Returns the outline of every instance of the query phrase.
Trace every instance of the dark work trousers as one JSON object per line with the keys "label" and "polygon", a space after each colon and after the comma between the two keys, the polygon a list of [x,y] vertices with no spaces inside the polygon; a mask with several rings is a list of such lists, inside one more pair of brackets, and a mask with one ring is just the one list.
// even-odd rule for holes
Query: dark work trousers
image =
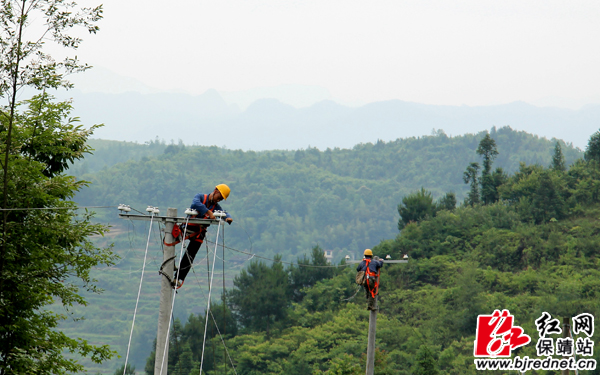
{"label": "dark work trousers", "polygon": [[365,287],[367,302],[368,303],[367,310],[375,310],[376,308],[376,300],[373,296],[370,290],[373,290],[375,287],[375,279],[371,278],[369,278],[367,282],[368,284],[369,285],[365,284]]}
{"label": "dark work trousers", "polygon": [[[202,244],[203,243],[195,240],[190,240],[187,246],[186,251],[183,256],[180,262],[179,272],[177,279],[184,281],[186,277],[191,268],[195,257]],[[206,231],[202,231],[204,232],[200,233],[198,239],[204,240]]]}

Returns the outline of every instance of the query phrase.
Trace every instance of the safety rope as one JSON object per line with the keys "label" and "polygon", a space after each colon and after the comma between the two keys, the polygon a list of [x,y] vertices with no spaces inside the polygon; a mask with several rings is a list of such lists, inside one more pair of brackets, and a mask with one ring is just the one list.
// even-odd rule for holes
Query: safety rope
{"label": "safety rope", "polygon": [[[161,366],[161,370],[160,374],[162,375],[164,366],[164,361],[166,356],[166,352],[168,345],[169,336],[171,324],[171,320],[170,318],[165,341],[164,349]],[[173,313],[174,305],[177,294],[178,293],[174,292],[172,299],[172,304],[169,317],[170,316],[172,317]],[[174,280],[175,284],[174,289],[176,292],[177,282],[180,270],[178,266]],[[186,223],[185,228],[183,234],[183,239],[185,238],[190,216],[188,215],[186,219]],[[180,254],[180,260],[182,259],[183,255],[184,246],[185,240],[182,240]],[[166,278],[169,280],[169,277]],[[177,225],[176,223],[173,225]],[[162,266],[161,269],[162,272]]]}
{"label": "safety rope", "polygon": [[353,299],[358,293],[361,287],[362,286],[358,285],[355,294],[350,297],[346,299],[341,299],[341,301],[349,301]]}
{"label": "safety rope", "polygon": [[144,274],[145,268],[148,249],[152,230],[152,225],[154,216],[154,212],[152,212],[149,229],[148,237],[145,252],[142,270],[139,287],[138,292],[133,318],[130,335],[127,350],[126,358],[125,362],[123,375],[125,375],[130,349],[136,316],[141,292]]}
{"label": "safety rope", "polygon": [[208,313],[210,310],[211,297],[212,289],[212,284],[214,276],[214,269],[216,258],[215,260],[218,246],[218,240],[221,226],[223,223],[223,221],[219,221],[218,226],[215,242],[214,258],[213,261],[210,281],[209,286],[209,290],[207,306],[206,312],[205,327],[203,341],[201,358],[200,371],[200,375],[202,374],[203,365],[205,348],[207,328],[208,322]]}

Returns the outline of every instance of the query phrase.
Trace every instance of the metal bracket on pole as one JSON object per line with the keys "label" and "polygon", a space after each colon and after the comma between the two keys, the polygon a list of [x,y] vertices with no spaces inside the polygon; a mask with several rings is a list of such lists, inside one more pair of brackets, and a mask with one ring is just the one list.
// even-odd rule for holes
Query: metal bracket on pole
{"label": "metal bracket on pole", "polygon": [[[384,265],[387,264],[393,264],[404,263],[408,263],[408,260],[385,260],[381,259],[384,261]],[[346,261],[347,264],[358,264],[362,262],[362,260],[349,260],[351,261]]]}
{"label": "metal bracket on pole", "polygon": [[[167,223],[184,223],[188,220],[188,223],[201,224],[207,225],[218,224],[219,220],[191,218],[181,217],[174,217],[162,216],[154,215],[154,221],[159,221]],[[135,214],[123,213],[119,213],[119,217],[124,219],[137,220],[150,220],[151,217],[149,215]]]}

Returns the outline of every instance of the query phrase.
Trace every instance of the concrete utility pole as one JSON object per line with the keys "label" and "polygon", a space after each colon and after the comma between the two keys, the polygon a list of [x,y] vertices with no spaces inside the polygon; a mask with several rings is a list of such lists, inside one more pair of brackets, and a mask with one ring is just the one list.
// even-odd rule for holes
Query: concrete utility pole
{"label": "concrete utility pole", "polygon": [[[173,299],[173,287],[170,280],[163,275],[161,279],[161,285],[160,302],[158,322],[157,339],[155,351],[155,358],[154,375],[167,374],[168,356],[168,331],[170,324],[170,310]],[[174,275],[174,268],[175,246],[164,245],[162,271],[168,275]],[[165,227],[165,243],[172,244],[174,240],[172,233],[174,222],[166,222]],[[173,218],[177,216],[177,208],[168,208],[166,217]]]}
{"label": "concrete utility pole", "polygon": [[[570,329],[569,318],[565,317],[563,317],[563,335],[562,333],[563,338],[567,338],[570,337],[570,333],[569,335]],[[561,375],[569,375],[569,370],[567,369],[563,370],[561,370]]]}
{"label": "concrete utility pole", "polygon": [[[154,375],[167,375],[168,359],[168,338],[171,315],[171,309],[174,296],[174,289],[172,283],[172,278],[174,274],[175,258],[175,245],[169,246],[165,245],[164,249],[163,260],[160,273],[163,276],[161,282],[161,291],[158,324],[154,371]],[[167,216],[154,216],[139,214],[129,214],[130,210],[129,206],[119,205],[120,212],[119,217],[124,219],[149,221],[152,220],[165,223],[165,243],[173,243],[175,240],[172,235],[172,229],[176,223],[185,223],[185,222],[205,225],[218,224],[218,220],[177,217],[177,208],[168,208],[167,212]]]}
{"label": "concrete utility pole", "polygon": [[[367,356],[366,371],[366,375],[374,375],[375,348],[376,326],[377,315],[378,305],[378,296],[376,296],[375,303],[377,307],[376,310],[371,310],[369,320],[368,339]],[[408,263],[408,256],[405,254],[404,259],[400,260],[390,260],[389,254],[384,261],[384,264]],[[363,261],[349,261],[347,258],[347,263],[353,264],[357,264]]]}
{"label": "concrete utility pole", "polygon": [[[369,323],[368,336],[367,359],[366,368],[366,375],[374,375],[375,347],[376,325],[377,313],[377,309],[370,311]],[[378,297],[376,296],[375,303],[377,307]]]}

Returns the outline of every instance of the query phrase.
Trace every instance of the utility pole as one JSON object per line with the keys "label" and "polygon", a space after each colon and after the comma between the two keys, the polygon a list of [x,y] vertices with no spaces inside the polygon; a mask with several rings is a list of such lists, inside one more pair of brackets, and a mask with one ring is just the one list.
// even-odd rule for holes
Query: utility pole
{"label": "utility pole", "polygon": [[[563,317],[563,335],[562,333],[563,338],[567,338],[570,337],[570,329],[569,318],[567,317]],[[565,370],[561,370],[561,375],[569,375],[569,370],[567,369],[563,369]]]}
{"label": "utility pole", "polygon": [[[173,287],[170,280],[163,273],[161,281],[160,305],[159,309],[157,337],[155,352],[154,375],[167,374],[168,358],[168,349],[169,341],[167,336],[170,324],[170,309],[172,305],[173,297]],[[174,244],[170,246],[165,244],[172,244],[174,240],[172,233],[174,222],[166,222],[165,227],[165,243],[163,255],[163,262],[160,270],[167,275],[174,275],[174,270],[175,248]],[[177,208],[168,208],[167,213],[167,218],[175,218],[177,215]]]}
{"label": "utility pole", "polygon": [[[154,216],[139,214],[130,214],[131,208],[125,205],[119,205],[120,212],[119,217],[124,219],[149,221],[151,220],[165,223],[165,244],[163,256],[163,262],[159,272],[162,276],[157,336],[155,354],[154,375],[167,375],[168,361],[168,338],[171,315],[171,309],[175,291],[172,284],[173,280],[175,261],[175,239],[172,235],[172,229],[176,223],[191,223],[208,225],[215,224],[219,224],[220,219],[202,219],[186,217],[177,217],[177,208],[168,208],[167,212],[167,216]],[[185,214],[192,215],[191,211],[188,209]],[[220,218],[222,215],[215,215]],[[152,212],[149,207],[148,212]],[[158,208],[153,212],[158,212]]]}
{"label": "utility pole", "polygon": [[[375,347],[376,325],[377,314],[378,307],[374,310],[370,310],[369,324],[368,333],[367,361],[366,366],[366,375],[374,375]],[[378,300],[378,296],[376,296],[375,303],[376,307]]]}
{"label": "utility pole", "polygon": [[[378,306],[378,296],[376,296],[375,302],[376,310],[370,310],[369,322],[368,335],[367,358],[366,367],[366,375],[374,375],[375,349],[376,325]],[[405,254],[402,260],[392,260],[388,254],[383,264],[408,263],[408,256]],[[359,261],[349,260],[349,256],[346,256],[347,263],[354,264],[358,264],[363,260]]]}

